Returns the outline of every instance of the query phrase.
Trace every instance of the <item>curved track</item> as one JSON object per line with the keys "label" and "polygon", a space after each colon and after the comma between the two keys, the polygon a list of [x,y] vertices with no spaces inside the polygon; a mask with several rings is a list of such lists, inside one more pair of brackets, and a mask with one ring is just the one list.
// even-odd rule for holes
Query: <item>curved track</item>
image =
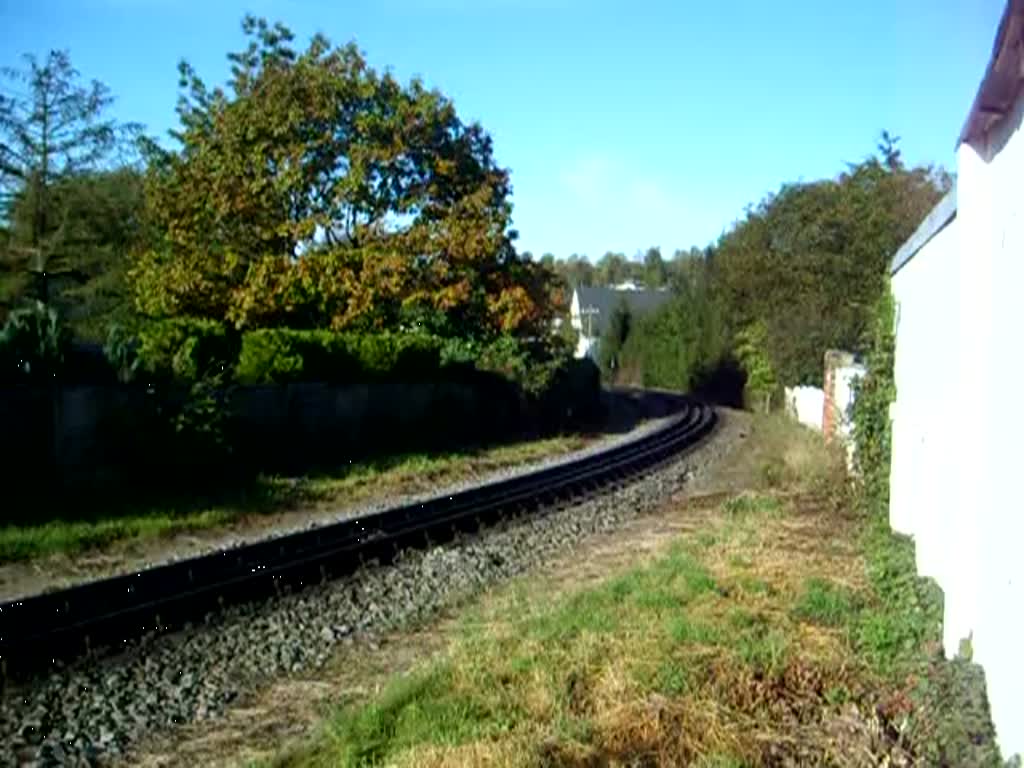
{"label": "curved track", "polygon": [[4,678],[33,676],[57,662],[66,663],[84,655],[111,651],[150,633],[177,629],[230,605],[260,600],[354,571],[366,562],[387,562],[404,548],[443,542],[463,532],[475,531],[508,516],[575,501],[649,473],[707,435],[717,422],[713,409],[686,397],[664,393],[643,393],[644,398],[659,411],[675,412],[666,426],[641,438],[592,455],[518,477],[486,484],[463,492],[389,510],[141,571],[88,583],[0,605],[0,657]]}

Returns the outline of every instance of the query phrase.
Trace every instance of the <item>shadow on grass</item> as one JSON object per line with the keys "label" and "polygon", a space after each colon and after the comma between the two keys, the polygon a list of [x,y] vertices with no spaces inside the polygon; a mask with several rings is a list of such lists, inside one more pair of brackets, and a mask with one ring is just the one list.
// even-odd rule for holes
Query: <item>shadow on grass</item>
{"label": "shadow on grass", "polygon": [[177,479],[177,484],[120,486],[112,492],[63,491],[41,487],[38,494],[8,497],[0,530],[0,562],[16,561],[58,552],[73,553],[104,546],[124,539],[149,538],[230,526],[255,517],[271,515],[331,503],[356,503],[381,494],[428,493],[439,484],[583,448],[588,439],[578,434],[534,441],[472,446],[455,449],[372,457],[363,461],[310,468],[304,475],[265,474],[191,478],[183,468],[170,468],[167,477]]}
{"label": "shadow on grass", "polygon": [[230,526],[249,519],[334,502],[354,503],[382,493],[430,492],[437,484],[581,448],[587,441],[632,430],[645,415],[641,398],[605,395],[605,417],[598,426],[554,436],[524,434],[498,441],[459,444],[440,436],[411,436],[423,447],[390,454],[368,447],[365,457],[316,462],[301,457],[330,454],[310,450],[311,446],[297,446],[289,465],[257,472],[249,460],[206,460],[195,452],[181,451],[172,457],[149,455],[129,457],[135,472],[86,477],[73,488],[60,488],[47,476],[23,477],[8,487],[0,525],[0,563],[23,560],[59,552],[72,553],[103,547],[120,540],[145,539]]}

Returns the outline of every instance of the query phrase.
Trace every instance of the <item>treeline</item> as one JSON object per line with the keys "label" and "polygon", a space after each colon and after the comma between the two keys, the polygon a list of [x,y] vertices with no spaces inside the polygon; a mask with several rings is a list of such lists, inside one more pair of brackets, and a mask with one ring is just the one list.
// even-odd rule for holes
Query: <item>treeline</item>
{"label": "treeline", "polygon": [[53,311],[76,339],[101,343],[169,321],[213,322],[235,335],[259,329],[321,330],[348,334],[413,333],[485,347],[511,345],[526,355],[543,346],[540,360],[567,351],[550,332],[551,321],[567,297],[554,270],[517,252],[512,228],[509,173],[494,162],[491,138],[479,124],[463,122],[449,98],[415,80],[405,84],[370,67],[354,45],[335,46],[319,35],[302,51],[285,26],[246,16],[247,49],[229,54],[231,77],[224,86],[208,86],[187,62],[179,66],[181,90],[173,150],[144,135],[141,127],[107,119],[112,98],[102,83],[85,84],[66,53],[52,53],[42,62],[28,56],[24,70],[7,73],[17,82],[0,97],[0,320],[14,316],[16,328],[44,328],[36,302]]}
{"label": "treeline", "polygon": [[[557,259],[552,253],[544,253],[538,262],[551,269],[559,278],[563,288],[570,291],[579,286],[611,286],[629,282],[648,288],[661,288],[670,286],[687,268],[687,264],[704,256],[704,251],[695,247],[685,250],[676,250],[670,259],[664,259],[660,247],[652,246],[643,251],[639,251],[631,258],[620,252],[607,252],[594,263],[585,256],[575,253],[564,259]],[[527,258],[534,258],[530,252],[524,252]]]}
{"label": "treeline", "polygon": [[832,347],[860,354],[867,349],[875,308],[884,291],[892,255],[951,186],[951,177],[939,167],[906,167],[895,139],[884,131],[876,153],[831,179],[807,183],[788,183],[746,211],[745,216],[699,257],[690,258],[672,279],[673,299],[649,317],[613,319],[601,344],[604,372],[622,381],[685,389],[699,388],[715,377],[742,369],[748,402],[768,408],[783,385],[822,384],[824,351]]}
{"label": "treeline", "polygon": [[64,469],[56,418],[68,386],[96,385],[93,433],[85,416],[78,431],[101,447],[86,452],[111,463],[112,478],[138,477],[146,488],[180,481],[179,468],[192,480],[205,473],[215,482],[257,466],[251,448],[304,439],[295,429],[276,440],[272,413],[254,427],[246,415],[259,386],[282,393],[320,389],[322,424],[348,425],[341,387],[359,401],[358,387],[410,394],[371,416],[377,430],[323,438],[309,454],[321,461],[343,446],[351,453],[448,447],[453,439],[486,442],[591,425],[601,414],[599,382],[594,364],[573,360],[570,340],[554,332],[552,320],[565,304],[567,292],[553,269],[518,253],[512,228],[509,173],[495,163],[491,138],[479,124],[464,121],[444,93],[373,70],[355,45],[334,46],[321,35],[299,50],[286,26],[245,17],[246,49],[229,54],[232,75],[223,86],[210,86],[184,61],[179,67],[181,94],[170,148],[145,135],[142,127],[109,119],[112,97],[104,85],[84,80],[63,51],[3,73],[14,82],[0,92],[0,386],[5,394],[4,428],[9,434],[0,463],[6,485],[34,492],[57,486]]}

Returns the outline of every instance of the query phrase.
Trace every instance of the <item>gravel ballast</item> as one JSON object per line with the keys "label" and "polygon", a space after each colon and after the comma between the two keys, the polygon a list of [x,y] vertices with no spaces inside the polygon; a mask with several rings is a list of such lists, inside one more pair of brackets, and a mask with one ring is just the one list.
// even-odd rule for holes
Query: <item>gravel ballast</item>
{"label": "gravel ballast", "polygon": [[595,533],[613,530],[627,520],[653,510],[733,447],[744,434],[725,416],[713,436],[672,463],[631,484],[576,505],[511,520],[469,537],[425,551],[406,551],[391,566],[366,568],[351,576],[261,604],[234,608],[200,626],[152,640],[102,663],[82,664],[60,671],[23,689],[7,691],[0,713],[0,765],[96,765],[124,755],[139,737],[180,724],[219,716],[239,695],[276,677],[317,667],[360,634],[372,634],[429,617],[441,608],[490,584],[523,573]]}

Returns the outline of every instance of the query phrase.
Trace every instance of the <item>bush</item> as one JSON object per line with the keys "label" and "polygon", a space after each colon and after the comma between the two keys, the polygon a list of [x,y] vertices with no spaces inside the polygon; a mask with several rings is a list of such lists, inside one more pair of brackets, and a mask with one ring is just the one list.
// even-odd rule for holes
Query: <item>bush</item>
{"label": "bush", "polygon": [[139,335],[138,358],[140,369],[151,376],[160,379],[171,379],[183,382],[193,382],[229,371],[234,367],[237,356],[237,339],[221,324],[210,320],[187,318],[176,318],[151,323],[143,327]]}
{"label": "bush", "polygon": [[703,260],[692,260],[674,277],[670,299],[652,312],[637,317],[627,330],[613,378],[617,382],[682,391],[692,390],[703,379],[718,368],[727,350],[722,317],[715,297],[709,264]]}
{"label": "bush", "polygon": [[398,379],[415,380],[434,377],[440,367],[442,345],[440,340],[426,335],[381,333],[372,335],[340,334],[323,331],[300,331],[284,329],[254,331],[244,334],[235,376],[240,383],[251,384],[285,383],[297,381],[317,381],[335,384],[365,383]]}
{"label": "bush", "polygon": [[519,386],[529,398],[540,398],[554,384],[558,376],[573,363],[572,349],[563,337],[551,337],[543,339],[520,339],[509,336],[502,336],[481,347],[475,366],[480,370],[496,373]]}
{"label": "bush", "polygon": [[441,340],[434,337],[422,335],[402,334],[396,341],[396,355],[392,371],[395,376],[406,379],[431,378],[437,375],[441,367],[441,351],[443,344]]}
{"label": "bush", "polygon": [[296,335],[309,333],[277,330],[259,330],[245,333],[242,338],[241,348],[235,372],[236,379],[242,384],[279,384],[297,380],[302,377],[305,363],[303,352],[304,344]]}
{"label": "bush", "polygon": [[120,382],[125,383],[133,381],[140,364],[138,353],[138,341],[122,326],[114,324],[109,328],[104,349],[104,353],[107,360]]}
{"label": "bush", "polygon": [[742,329],[736,336],[736,355],[746,374],[747,399],[759,409],[767,413],[771,407],[772,397],[778,387],[778,381],[767,350],[768,331],[764,323],[759,320]]}
{"label": "bush", "polygon": [[474,365],[481,353],[481,344],[475,340],[459,338],[445,338],[441,345],[440,352],[440,366],[465,365]]}
{"label": "bush", "polygon": [[433,378],[440,368],[441,341],[433,337],[416,334],[382,334],[355,336],[351,342],[356,354],[363,381],[377,381],[395,379],[415,380]]}
{"label": "bush", "polygon": [[563,338],[555,337],[544,339],[524,340],[506,336],[497,339],[482,348],[476,363],[477,369],[498,374],[518,387],[539,418],[542,431],[556,431],[578,426],[591,426],[601,416],[600,371],[594,362],[588,359],[578,360],[573,358],[571,345]]}
{"label": "bush", "polygon": [[599,362],[601,371],[607,376],[612,377],[620,365],[620,357],[623,347],[630,335],[633,319],[629,306],[624,297],[620,296],[616,305],[613,309],[607,327],[601,336],[598,351]]}
{"label": "bush", "polygon": [[894,362],[895,349],[894,324],[894,302],[890,291],[888,287],[875,305],[868,339],[866,360],[867,374],[854,382],[853,426],[854,458],[864,500],[873,510],[883,511],[887,509],[889,496],[889,479],[891,452],[891,425],[889,419],[889,406],[895,399]]}
{"label": "bush", "polygon": [[524,343],[510,336],[503,336],[481,347],[476,363],[476,367],[481,370],[497,373],[527,389],[526,383],[530,377],[529,352]]}
{"label": "bush", "polygon": [[40,302],[35,302],[32,306],[12,312],[0,333],[0,381],[35,383],[52,380],[62,372],[69,343],[69,335],[55,310]]}

